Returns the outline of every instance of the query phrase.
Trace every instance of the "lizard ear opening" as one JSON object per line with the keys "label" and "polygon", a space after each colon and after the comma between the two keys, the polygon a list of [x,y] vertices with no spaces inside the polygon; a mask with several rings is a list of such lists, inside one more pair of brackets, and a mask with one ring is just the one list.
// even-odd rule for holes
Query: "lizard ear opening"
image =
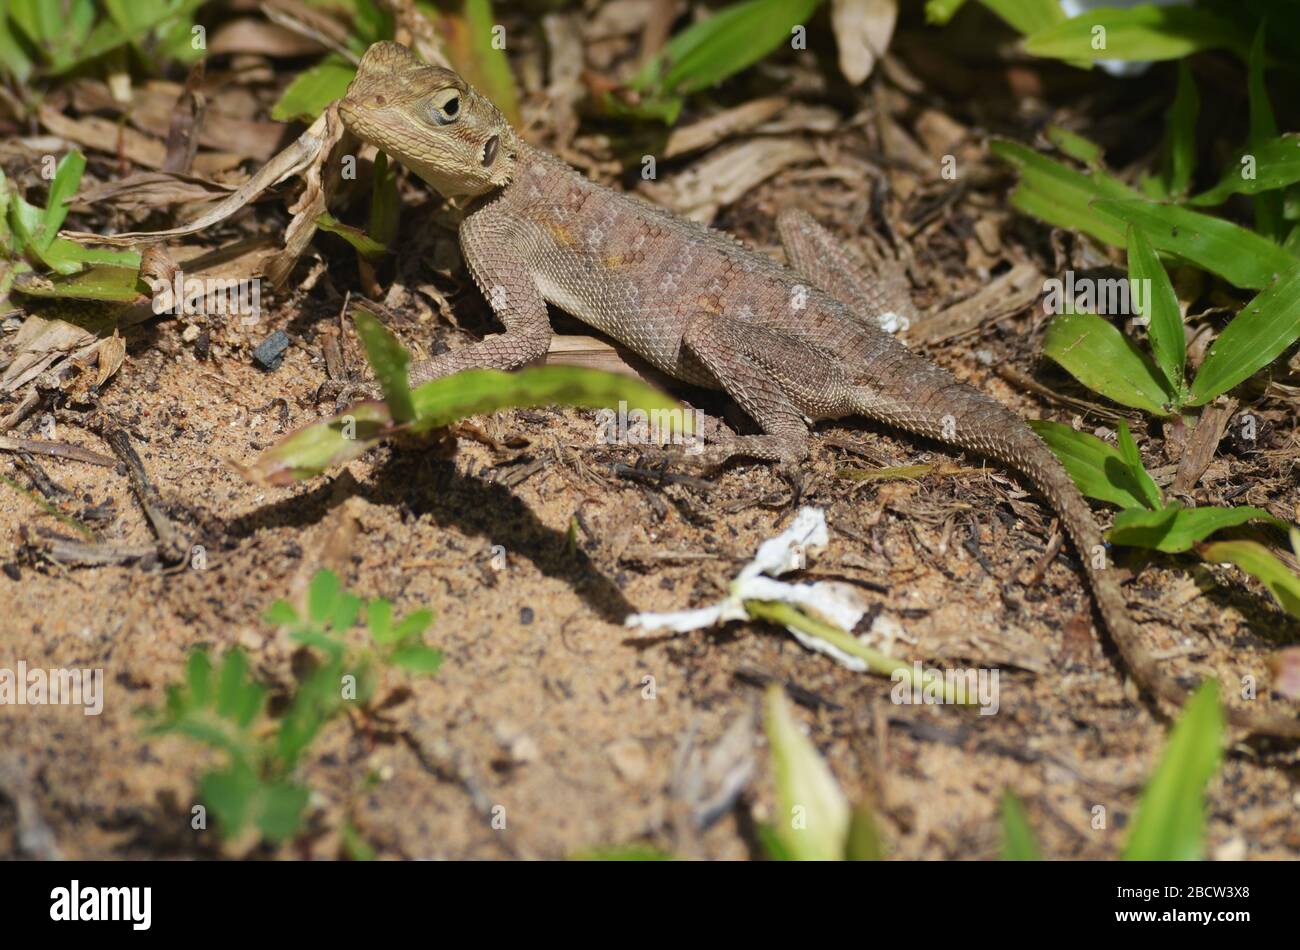
{"label": "lizard ear opening", "polygon": [[493,135],[485,142],[482,155],[482,165],[486,168],[490,168],[494,162],[498,153],[500,140],[498,135]]}

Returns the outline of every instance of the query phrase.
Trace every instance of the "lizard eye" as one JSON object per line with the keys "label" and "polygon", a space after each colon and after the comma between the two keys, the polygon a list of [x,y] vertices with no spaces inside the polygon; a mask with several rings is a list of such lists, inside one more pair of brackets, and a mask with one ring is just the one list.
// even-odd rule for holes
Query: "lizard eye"
{"label": "lizard eye", "polygon": [[447,125],[456,121],[460,112],[460,100],[458,95],[453,95],[441,104],[434,104],[432,110],[432,116],[437,125]]}

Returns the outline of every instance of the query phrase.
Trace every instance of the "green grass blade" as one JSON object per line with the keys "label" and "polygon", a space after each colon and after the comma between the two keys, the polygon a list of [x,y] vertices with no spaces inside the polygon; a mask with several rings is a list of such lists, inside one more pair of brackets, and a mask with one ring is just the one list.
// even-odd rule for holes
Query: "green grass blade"
{"label": "green grass blade", "polygon": [[415,419],[416,413],[408,380],[409,353],[372,313],[362,307],[356,307],[353,317],[355,326],[395,424],[402,425]]}
{"label": "green grass blade", "polygon": [[1156,511],[1126,510],[1116,515],[1113,526],[1107,534],[1107,539],[1114,544],[1158,550],[1167,553],[1179,553],[1191,550],[1195,545],[1219,530],[1240,525],[1252,520],[1262,520],[1283,528],[1288,526],[1264,510],[1248,506],[1229,508],[1211,507],[1185,508],[1171,506]]}
{"label": "green grass blade", "polygon": [[1161,493],[1143,466],[1139,451],[1126,422],[1120,421],[1117,431],[1117,448],[1122,459],[1133,479],[1138,486],[1145,504],[1149,508],[1159,508],[1162,503]]}
{"label": "green grass blade", "polygon": [[748,67],[791,38],[792,27],[806,22],[822,0],[747,0],[724,8],[673,37],[660,53],[649,62],[631,83],[632,88],[653,95],[682,95],[708,88]]}
{"label": "green grass blade", "polygon": [[1257,295],[1229,324],[1210,347],[1190,390],[1189,405],[1203,405],[1247,379],[1286,351],[1300,336],[1300,263],[1296,263],[1283,273],[1283,277]]}
{"label": "green grass blade", "polygon": [[1060,460],[1079,489],[1086,496],[1113,504],[1122,509],[1140,509],[1148,505],[1147,492],[1137,474],[1133,472],[1117,449],[1091,434],[1079,432],[1064,424],[1043,420],[1030,420],[1028,424]]}
{"label": "green grass blade", "polygon": [[1049,125],[1045,131],[1045,135],[1062,153],[1092,169],[1102,168],[1102,150],[1100,146],[1085,137],[1057,125]]}
{"label": "green grass blade", "polygon": [[1166,116],[1166,132],[1163,145],[1164,161],[1164,179],[1166,194],[1173,196],[1183,196],[1189,189],[1195,167],[1196,149],[1196,121],[1200,108],[1199,96],[1189,65],[1185,59],[1178,63],[1178,80],[1175,98]]}
{"label": "green grass blade", "polygon": [[1084,313],[1068,314],[1056,316],[1048,326],[1043,343],[1043,352],[1087,387],[1120,404],[1140,409],[1156,416],[1169,416],[1175,398],[1160,372],[1146,355],[1130,340],[1110,323],[1097,315]]}
{"label": "green grass blade", "polygon": [[1056,226],[1085,232],[1110,245],[1123,246],[1125,239],[1123,222],[1096,206],[1100,199],[1139,199],[1140,195],[1118,180],[1100,171],[1083,173],[1051,159],[1019,143],[999,139],[989,144],[992,153],[1017,168],[1021,179],[1011,196],[1012,204],[1023,212]]}
{"label": "green grass blade", "polygon": [[803,734],[794,718],[781,688],[773,684],[767,691],[765,702],[765,722],[775,775],[777,810],[774,820],[775,835],[793,860],[843,860],[851,820],[849,805],[829,768],[809,739]]}
{"label": "green grass blade", "polygon": [[66,154],[58,164],[53,182],[50,187],[48,202],[42,218],[41,226],[35,238],[38,250],[43,251],[53,242],[68,213],[68,203],[77,190],[86,166],[86,159],[79,151],[73,150]]}
{"label": "green grass blade", "polygon": [[1021,803],[1015,794],[1007,790],[1002,797],[1003,860],[1012,861],[1042,861],[1042,854]]}
{"label": "green grass blade", "polygon": [[1211,206],[1220,204],[1234,194],[1256,195],[1265,192],[1279,190],[1300,181],[1300,136],[1289,134],[1276,138],[1264,140],[1251,145],[1231,162],[1225,175],[1214,187],[1190,199],[1188,203],[1197,206]]}
{"label": "green grass blade", "polygon": [[250,465],[240,470],[249,481],[274,485],[284,485],[320,474],[329,468],[359,457],[374,447],[393,430],[393,421],[387,404],[376,401],[367,401],[351,406],[338,416],[293,432],[264,452]]}
{"label": "green grass blade", "polygon": [[343,97],[349,84],[355,75],[356,68],[340,56],[332,55],[318,64],[300,73],[287,87],[271,110],[271,117],[278,121],[300,120],[309,123],[315,120],[331,102]]}
{"label": "green grass blade", "polygon": [[1220,762],[1224,715],[1219,703],[1217,682],[1209,679],[1194,693],[1174,726],[1158,767],[1146,786],[1131,827],[1123,857],[1127,860],[1196,860],[1204,857],[1205,788]]}
{"label": "green grass blade", "polygon": [[1255,577],[1263,583],[1284,610],[1293,617],[1300,619],[1300,578],[1262,544],[1241,540],[1230,540],[1198,546],[1198,554],[1208,563],[1231,563]]}
{"label": "green grass blade", "polygon": [[1183,392],[1186,351],[1184,328],[1178,301],[1171,282],[1149,241],[1140,230],[1130,224],[1127,236],[1128,271],[1130,280],[1136,289],[1141,313],[1146,322],[1156,363],[1161,369],[1172,393]]}
{"label": "green grass blade", "polygon": [[1173,254],[1222,277],[1237,287],[1259,289],[1268,286],[1276,276],[1296,267],[1297,259],[1270,241],[1227,221],[1173,205],[1164,205],[1141,200],[1119,200],[1107,198],[1094,201],[1094,210],[1116,216],[1140,229],[1155,249]]}
{"label": "green grass blade", "polygon": [[1067,17],[1056,0],[980,0],[983,4],[1011,27],[1024,35],[1031,35],[1066,21]]}
{"label": "green grass blade", "polygon": [[622,401],[630,408],[658,414],[676,431],[690,432],[690,418],[678,402],[654,388],[631,377],[578,367],[549,366],[508,373],[491,370],[471,370],[423,384],[412,393],[417,417],[415,432],[446,425],[466,417],[512,407],[523,408],[550,405],[567,405],[594,408],[618,406]]}
{"label": "green grass blade", "polygon": [[[1250,120],[1248,146],[1253,151],[1278,135],[1278,128],[1267,90],[1265,75],[1267,57],[1265,33],[1265,21],[1261,19],[1248,58],[1248,95]],[[1283,219],[1283,195],[1271,192],[1264,192],[1254,198],[1255,231],[1278,242],[1285,236],[1285,223]]]}
{"label": "green grass blade", "polygon": [[1246,59],[1250,41],[1234,23],[1201,9],[1186,7],[1162,7],[1146,4],[1128,9],[1104,8],[1090,10],[1063,22],[1037,31],[1024,40],[1024,49],[1033,55],[1072,61],[1116,60],[1135,61],[1180,59],[1200,50],[1218,48],[1231,49]]}

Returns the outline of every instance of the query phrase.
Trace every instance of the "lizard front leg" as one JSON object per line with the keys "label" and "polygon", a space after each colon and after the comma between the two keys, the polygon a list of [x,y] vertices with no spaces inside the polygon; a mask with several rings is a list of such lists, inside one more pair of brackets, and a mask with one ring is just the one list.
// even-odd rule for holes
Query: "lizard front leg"
{"label": "lizard front leg", "polygon": [[546,304],[535,282],[528,261],[516,244],[513,227],[490,207],[472,214],[461,224],[460,241],[467,267],[495,314],[504,326],[505,331],[459,350],[444,353],[412,366],[410,376],[412,386],[468,369],[485,368],[512,371],[544,356],[547,351],[552,331],[548,320]]}

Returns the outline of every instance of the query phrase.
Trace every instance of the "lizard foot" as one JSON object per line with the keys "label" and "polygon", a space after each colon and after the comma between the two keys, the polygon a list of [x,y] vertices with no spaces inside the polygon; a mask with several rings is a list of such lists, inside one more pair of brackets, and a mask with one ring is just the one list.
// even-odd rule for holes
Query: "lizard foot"
{"label": "lizard foot", "polygon": [[363,400],[382,399],[382,395],[374,384],[342,380],[326,380],[317,390],[315,394],[316,405],[327,399],[333,400],[336,413],[340,413],[349,406]]}
{"label": "lizard foot", "polygon": [[801,464],[807,457],[807,447],[794,445],[778,436],[768,435],[730,435],[718,441],[701,446],[643,447],[639,450],[644,461],[653,465],[669,466],[698,474],[714,474],[734,458],[751,458],[770,463],[776,475],[790,486],[793,504],[797,504],[802,495],[803,479]]}

